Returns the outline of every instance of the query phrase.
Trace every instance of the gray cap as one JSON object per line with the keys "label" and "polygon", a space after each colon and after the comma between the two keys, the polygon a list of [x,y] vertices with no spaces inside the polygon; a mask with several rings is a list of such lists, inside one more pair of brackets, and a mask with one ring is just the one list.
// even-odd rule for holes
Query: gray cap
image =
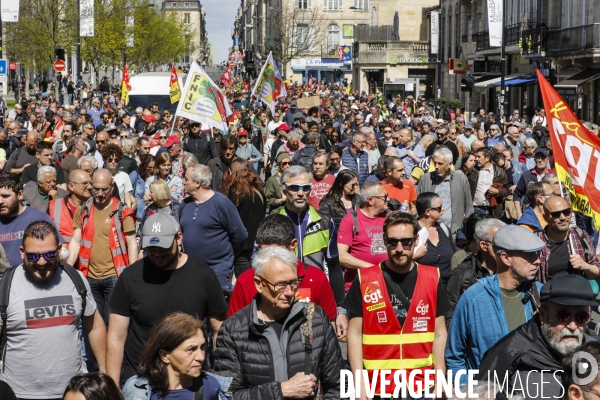
{"label": "gray cap", "polygon": [[297,112],[293,114],[294,119],[302,119],[304,118],[304,114],[301,112]]}
{"label": "gray cap", "polygon": [[510,251],[533,252],[540,250],[546,246],[546,243],[540,239],[537,235],[524,228],[517,225],[506,225],[497,230],[495,234],[492,242],[495,252],[499,253],[503,251]]}
{"label": "gray cap", "polygon": [[142,230],[142,249],[153,246],[161,247],[165,249],[171,247],[176,234],[180,232],[180,227],[176,220],[171,215],[164,213],[155,213],[145,220]]}
{"label": "gray cap", "polygon": [[472,129],[472,125],[470,123],[466,123],[464,126],[464,129]]}

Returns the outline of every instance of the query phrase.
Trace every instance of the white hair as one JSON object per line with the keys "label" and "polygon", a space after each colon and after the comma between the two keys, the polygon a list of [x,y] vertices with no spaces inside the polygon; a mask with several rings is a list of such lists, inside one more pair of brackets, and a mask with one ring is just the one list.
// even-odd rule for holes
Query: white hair
{"label": "white hair", "polygon": [[200,187],[209,189],[211,188],[212,180],[212,173],[209,167],[201,164],[196,164],[188,166],[188,170],[193,170],[191,175],[193,182],[200,183]]}
{"label": "white hair", "polygon": [[532,138],[526,138],[525,141],[524,141],[527,146],[533,148],[533,149],[537,149],[538,145],[536,141]]}
{"label": "white hair", "polygon": [[48,165],[44,165],[39,168],[37,174],[37,179],[38,183],[43,181],[43,176],[46,174],[52,174],[56,175],[56,169],[52,166]]}
{"label": "white hair", "polygon": [[384,155],[389,156],[393,156],[401,158],[400,157],[400,152],[398,148],[394,147],[387,147],[384,153]]}
{"label": "white hair", "polygon": [[452,163],[453,159],[453,155],[451,151],[447,148],[438,148],[438,149],[434,151],[432,158],[437,158],[435,157],[443,156],[444,158],[447,163]]}
{"label": "white hair", "polygon": [[126,155],[131,155],[134,143],[134,142],[132,139],[124,138],[122,140],[121,138],[121,142],[123,153]]}
{"label": "white hair", "polygon": [[94,156],[88,155],[81,157],[77,160],[77,164],[80,169],[83,162],[91,162],[93,170],[94,168],[95,170],[98,166],[98,162],[97,160]]}
{"label": "white hair", "polygon": [[497,219],[491,218],[486,218],[486,219],[478,221],[475,226],[475,234],[478,239],[484,241],[491,241],[493,239],[489,233],[490,229],[496,227],[499,229],[507,224]]}
{"label": "white hair", "polygon": [[277,260],[290,267],[295,271],[297,270],[297,264],[298,260],[296,255],[287,249],[276,246],[269,246],[258,251],[252,261],[252,266],[254,270],[255,276],[262,276],[262,275],[267,264],[273,260]]}

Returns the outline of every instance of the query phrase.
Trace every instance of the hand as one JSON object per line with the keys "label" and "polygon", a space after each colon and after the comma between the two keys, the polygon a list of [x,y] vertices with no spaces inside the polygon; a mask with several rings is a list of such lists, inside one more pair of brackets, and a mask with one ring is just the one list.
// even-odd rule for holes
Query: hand
{"label": "hand", "polygon": [[490,196],[494,197],[498,195],[499,194],[499,190],[497,188],[491,187],[490,187],[487,192]]}
{"label": "hand", "polygon": [[316,377],[312,374],[306,376],[303,372],[299,372],[289,380],[281,383],[281,389],[283,398],[295,398],[300,399],[314,396],[314,390],[316,382]]}
{"label": "hand", "polygon": [[148,193],[143,196],[143,200],[144,202],[148,202],[152,200],[152,198],[150,194]]}
{"label": "hand", "polygon": [[413,252],[413,259],[417,260],[423,257],[427,254],[427,247],[424,243],[424,245],[420,246],[417,250]]}
{"label": "hand", "polygon": [[409,157],[413,159],[413,160],[417,158],[413,150],[409,150],[407,153]]}
{"label": "hand", "polygon": [[510,192],[513,193],[517,186],[518,185],[513,185],[509,187]]}
{"label": "hand", "polygon": [[569,261],[573,268],[579,270],[585,271],[589,269],[589,264],[588,264],[583,260],[581,256],[577,254],[572,254],[574,255],[570,255]]}
{"label": "hand", "polygon": [[171,193],[179,191],[177,190],[179,189],[175,186],[171,187],[170,191]]}
{"label": "hand", "polygon": [[49,197],[52,199],[56,199],[58,195],[58,191],[53,189],[48,192]]}
{"label": "hand", "polygon": [[22,169],[21,167],[21,172],[26,168],[31,165],[30,164],[30,163],[23,165]]}
{"label": "hand", "polygon": [[346,315],[344,314],[338,314],[335,322],[337,334],[338,339],[340,339],[346,336],[347,336],[348,326],[348,319]]}

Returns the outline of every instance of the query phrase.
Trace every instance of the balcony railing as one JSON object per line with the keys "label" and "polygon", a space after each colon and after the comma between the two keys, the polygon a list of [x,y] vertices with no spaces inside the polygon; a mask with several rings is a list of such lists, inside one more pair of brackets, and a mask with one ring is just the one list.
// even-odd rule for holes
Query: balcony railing
{"label": "balcony railing", "polygon": [[[507,46],[515,45],[519,44],[521,37],[521,31],[527,27],[522,23],[518,23],[505,27],[505,38]],[[477,51],[487,50],[491,48],[498,48],[496,47],[489,47],[489,31],[481,31],[483,32],[476,33],[472,35],[472,40],[477,43]]]}
{"label": "balcony railing", "polygon": [[562,55],[570,55],[587,51],[593,49],[600,49],[600,23],[552,31],[547,31],[547,51],[557,56]]}

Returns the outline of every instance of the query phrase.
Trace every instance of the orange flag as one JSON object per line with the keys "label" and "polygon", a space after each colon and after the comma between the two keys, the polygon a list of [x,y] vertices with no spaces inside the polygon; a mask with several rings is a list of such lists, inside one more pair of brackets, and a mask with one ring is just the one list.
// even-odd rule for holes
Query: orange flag
{"label": "orange flag", "polygon": [[588,216],[593,217],[596,228],[600,228],[600,138],[584,126],[575,115],[568,105],[550,84],[538,69],[537,75],[548,123],[548,131],[552,144],[555,166],[558,178],[569,191],[572,209]]}

